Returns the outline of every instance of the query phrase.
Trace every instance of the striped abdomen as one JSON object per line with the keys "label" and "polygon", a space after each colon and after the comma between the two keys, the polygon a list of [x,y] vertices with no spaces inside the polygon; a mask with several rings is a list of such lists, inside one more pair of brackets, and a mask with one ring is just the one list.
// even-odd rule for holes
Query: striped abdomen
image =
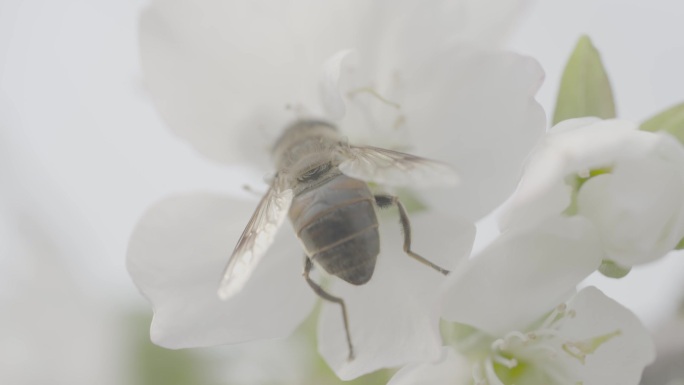
{"label": "striped abdomen", "polygon": [[369,281],[373,273],[379,249],[378,223],[374,206],[374,198],[366,183],[343,175],[337,175],[324,184],[299,194],[294,199],[289,214],[295,230],[308,256],[328,272],[352,284],[360,285]]}

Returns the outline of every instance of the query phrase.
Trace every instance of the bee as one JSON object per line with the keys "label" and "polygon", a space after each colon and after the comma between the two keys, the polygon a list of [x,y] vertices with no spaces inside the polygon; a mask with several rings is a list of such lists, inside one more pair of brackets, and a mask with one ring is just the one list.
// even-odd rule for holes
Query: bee
{"label": "bee", "polygon": [[218,292],[221,299],[227,299],[240,291],[274,239],[287,214],[305,253],[303,277],[315,293],[323,299],[340,305],[346,334],[350,361],[355,357],[349,328],[347,310],[344,300],[327,292],[309,277],[315,263],[329,273],[353,285],[363,285],[372,278],[380,248],[376,208],[397,207],[404,236],[403,250],[411,257],[445,275],[449,272],[412,251],[410,222],[406,210],[397,196],[385,194],[374,195],[367,182],[390,186],[456,183],[457,177],[453,170],[445,164],[405,153],[374,147],[349,145],[336,127],[323,121],[300,120],[288,126],[271,150],[277,171],[269,187],[243,232],[226,266]]}

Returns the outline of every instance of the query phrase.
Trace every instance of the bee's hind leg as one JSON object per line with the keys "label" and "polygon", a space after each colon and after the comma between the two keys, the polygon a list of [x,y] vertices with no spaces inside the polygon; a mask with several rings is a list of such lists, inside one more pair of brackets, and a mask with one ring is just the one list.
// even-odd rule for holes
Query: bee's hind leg
{"label": "bee's hind leg", "polygon": [[385,208],[391,206],[396,206],[398,210],[400,219],[400,223],[403,229],[404,239],[403,249],[409,256],[443,274],[448,275],[449,271],[435,264],[411,250],[411,231],[410,222],[406,211],[403,205],[398,198],[398,197],[390,195],[376,195],[375,198],[376,204],[381,208]]}
{"label": "bee's hind leg", "polygon": [[305,266],[303,275],[309,285],[318,296],[328,301],[336,303],[341,306],[348,347],[349,351],[348,360],[351,361],[354,359],[354,353],[349,328],[346,306],[344,300],[338,297],[333,296],[325,291],[310,278],[309,274],[313,267],[313,263],[308,256],[305,259]]}

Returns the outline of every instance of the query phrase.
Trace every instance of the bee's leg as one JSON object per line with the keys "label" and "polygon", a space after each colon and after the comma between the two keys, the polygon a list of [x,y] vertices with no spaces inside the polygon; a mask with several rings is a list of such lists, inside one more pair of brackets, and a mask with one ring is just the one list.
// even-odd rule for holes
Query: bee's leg
{"label": "bee's leg", "polygon": [[303,275],[309,285],[317,295],[326,300],[340,305],[342,310],[343,319],[346,335],[349,351],[348,360],[351,361],[354,359],[354,353],[349,328],[346,306],[343,299],[333,296],[325,291],[310,278],[309,274],[313,267],[313,263],[309,257],[305,257],[305,267]]}
{"label": "bee's leg", "polygon": [[398,210],[400,218],[400,222],[403,230],[404,238],[403,250],[410,256],[422,263],[432,268],[445,275],[449,274],[449,270],[444,269],[412,251],[411,248],[411,231],[410,222],[406,211],[403,205],[396,196],[388,195],[376,195],[375,198],[376,204],[381,208],[385,208],[391,206],[396,206]]}

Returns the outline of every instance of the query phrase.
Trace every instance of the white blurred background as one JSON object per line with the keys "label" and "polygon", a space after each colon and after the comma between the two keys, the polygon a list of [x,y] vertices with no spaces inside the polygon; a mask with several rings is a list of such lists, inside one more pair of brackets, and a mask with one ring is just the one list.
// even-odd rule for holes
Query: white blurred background
{"label": "white blurred background", "polygon": [[[168,356],[146,344],[150,308],[137,292],[124,268],[127,241],[137,219],[149,204],[174,192],[204,189],[242,193],[241,184],[259,185],[260,178],[239,167],[227,168],[211,164],[166,130],[142,90],[137,48],[137,18],[145,2],[130,0],[0,0],[0,247],[0,384],[193,384],[210,372],[206,383],[266,383],[249,372],[250,364],[259,372],[259,359],[283,368],[281,350],[255,348],[252,359],[242,360],[237,371],[235,350],[190,351]],[[601,53],[613,85],[620,117],[640,121],[684,99],[684,2],[673,0],[548,0],[534,2],[511,35],[509,48],[539,59],[548,76],[537,97],[551,116],[562,68],[579,35],[588,34]],[[684,255],[680,251],[654,264],[635,269],[625,280],[615,281],[592,276],[589,281],[636,312],[653,331],[673,314],[684,290]],[[481,245],[494,235],[491,221],[482,225]],[[283,370],[273,375],[292,384],[298,373],[283,374]],[[169,372],[175,379],[148,371]],[[205,368],[224,367],[215,373]]]}

